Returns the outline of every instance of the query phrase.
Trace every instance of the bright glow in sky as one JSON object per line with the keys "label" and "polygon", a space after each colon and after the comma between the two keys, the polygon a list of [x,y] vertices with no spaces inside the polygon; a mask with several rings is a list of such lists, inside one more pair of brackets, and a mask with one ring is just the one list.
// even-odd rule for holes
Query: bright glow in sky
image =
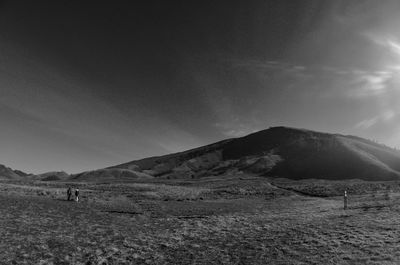
{"label": "bright glow in sky", "polygon": [[191,2],[165,1],[137,4],[94,5],[80,1],[5,2],[0,6],[0,164],[35,173],[57,170],[64,170],[71,173],[108,166],[150,156],[185,150],[227,138],[240,136],[272,126],[285,125],[335,133],[350,134],[377,140],[388,145],[400,147],[400,3],[396,0],[373,1],[369,0],[349,1],[308,0],[300,1],[205,1]]}

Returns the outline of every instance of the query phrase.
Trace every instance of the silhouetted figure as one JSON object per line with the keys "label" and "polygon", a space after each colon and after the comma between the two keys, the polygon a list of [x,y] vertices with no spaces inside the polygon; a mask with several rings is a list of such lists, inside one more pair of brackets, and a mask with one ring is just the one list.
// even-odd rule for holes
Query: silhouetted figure
{"label": "silhouetted figure", "polygon": [[67,192],[67,200],[70,201],[71,199],[72,191],[71,187],[68,187]]}
{"label": "silhouetted figure", "polygon": [[78,187],[75,191],[75,199],[77,203],[79,200],[79,190]]}

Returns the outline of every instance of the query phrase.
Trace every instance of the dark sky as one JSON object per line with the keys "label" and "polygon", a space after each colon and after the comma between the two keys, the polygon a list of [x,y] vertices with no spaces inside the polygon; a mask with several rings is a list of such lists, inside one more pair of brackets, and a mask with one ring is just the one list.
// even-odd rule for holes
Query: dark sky
{"label": "dark sky", "polygon": [[332,0],[194,1],[2,1],[0,5],[0,163],[30,172],[39,173],[52,170],[64,170],[71,173],[108,166],[148,156],[180,151],[228,138],[240,136],[272,126],[283,125],[363,136],[394,146],[400,146],[400,74],[400,2],[395,0],[382,1],[368,0]]}

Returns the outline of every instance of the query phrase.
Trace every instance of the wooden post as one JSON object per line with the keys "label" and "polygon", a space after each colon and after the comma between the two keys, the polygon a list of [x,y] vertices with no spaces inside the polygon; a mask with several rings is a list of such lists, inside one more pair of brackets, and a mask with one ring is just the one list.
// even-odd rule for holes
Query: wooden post
{"label": "wooden post", "polygon": [[390,186],[388,186],[386,190],[385,198],[386,200],[390,200],[391,192]]}
{"label": "wooden post", "polygon": [[347,196],[347,192],[345,189],[344,194],[344,210],[348,209],[347,208],[347,202],[348,204]]}

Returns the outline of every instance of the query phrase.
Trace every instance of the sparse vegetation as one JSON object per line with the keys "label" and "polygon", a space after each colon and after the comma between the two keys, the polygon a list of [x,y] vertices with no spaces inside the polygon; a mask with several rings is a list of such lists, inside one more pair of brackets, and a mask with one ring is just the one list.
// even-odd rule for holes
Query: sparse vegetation
{"label": "sparse vegetation", "polygon": [[[0,240],[0,259],[2,264],[323,264],[397,264],[400,260],[400,253],[397,247],[397,226],[400,215],[400,201],[399,184],[395,182],[333,181],[294,181],[277,179],[271,184],[269,179],[239,174],[224,178],[212,177],[195,180],[160,180],[150,179],[144,182],[107,184],[95,183],[69,183],[34,181],[28,182],[4,181],[0,183],[0,232],[2,236]],[[66,201],[65,186],[80,187],[83,202]],[[343,211],[342,188],[349,190],[349,210]]]}
{"label": "sparse vegetation", "polygon": [[[50,172],[35,177],[4,167],[0,168],[4,175],[0,182],[0,264],[383,264],[399,264],[398,229],[400,210],[399,153],[378,144],[357,137],[327,134],[282,127],[276,127],[240,138],[228,140],[180,153],[140,160],[109,168],[86,172],[70,176],[63,172]],[[80,188],[80,203],[66,200],[66,187]],[[348,210],[344,210],[344,194],[347,190]],[[355,177],[378,181],[348,180]]]}

